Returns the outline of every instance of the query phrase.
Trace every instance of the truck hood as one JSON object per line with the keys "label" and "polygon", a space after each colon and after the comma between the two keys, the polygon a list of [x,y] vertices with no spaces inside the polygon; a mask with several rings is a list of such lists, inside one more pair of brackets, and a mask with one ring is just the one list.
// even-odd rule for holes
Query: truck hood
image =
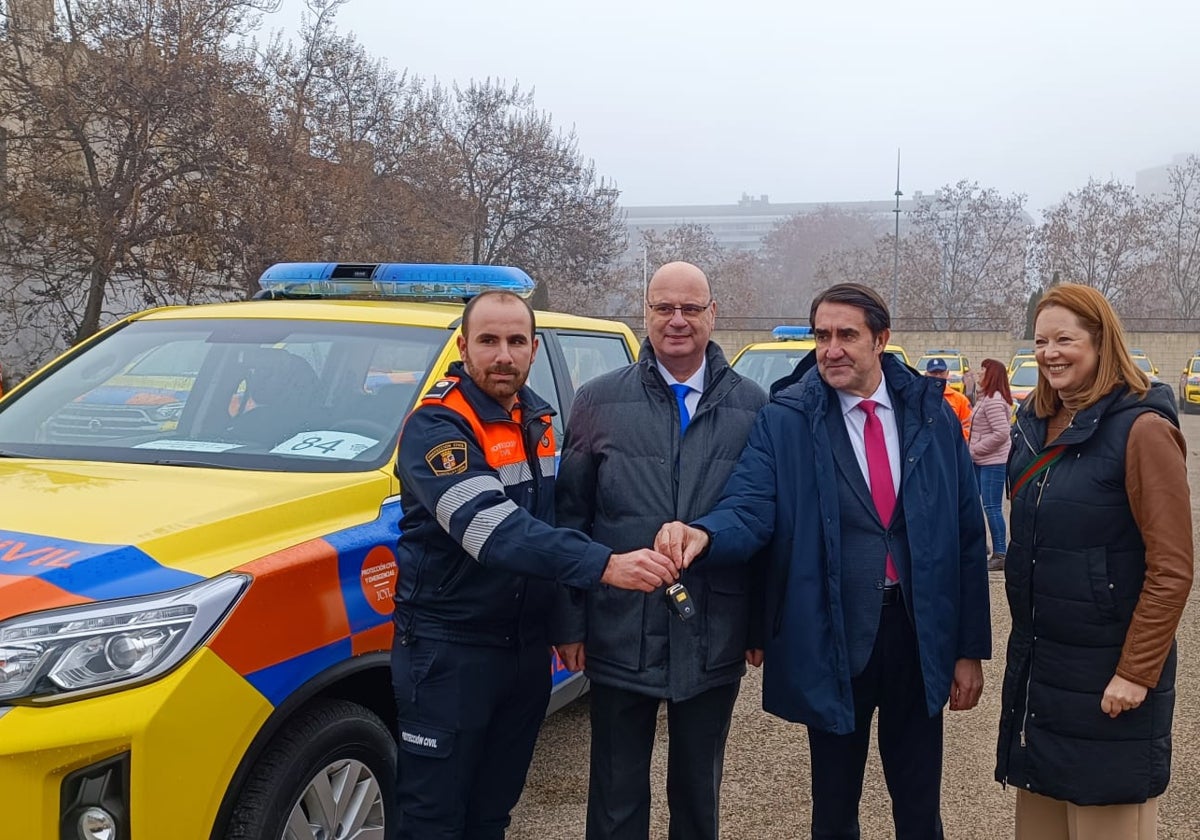
{"label": "truck hood", "polygon": [[13,459],[0,462],[0,619],[36,610],[175,589],[230,570],[275,551],[377,519],[383,500],[397,491],[388,473],[290,474],[147,465]]}

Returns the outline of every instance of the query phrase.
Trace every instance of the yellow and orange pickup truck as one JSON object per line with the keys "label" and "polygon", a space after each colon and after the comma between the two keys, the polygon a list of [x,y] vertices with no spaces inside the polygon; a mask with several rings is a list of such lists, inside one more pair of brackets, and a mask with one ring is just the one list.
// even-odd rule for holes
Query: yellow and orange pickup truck
{"label": "yellow and orange pickup truck", "polygon": [[[385,838],[393,832],[395,725],[388,657],[401,491],[392,466],[403,420],[422,391],[454,360],[463,298],[487,286],[532,291],[525,272],[504,267],[309,263],[275,265],[262,276],[260,300],[146,311],[122,320],[25,379],[0,404],[0,787],[11,802],[0,837],[144,840],[280,840],[285,837]],[[556,407],[560,428],[582,379],[632,362],[637,350],[632,332],[623,324],[539,311],[537,321],[541,347],[529,384]],[[561,704],[582,689],[583,679],[556,667],[554,702]]]}

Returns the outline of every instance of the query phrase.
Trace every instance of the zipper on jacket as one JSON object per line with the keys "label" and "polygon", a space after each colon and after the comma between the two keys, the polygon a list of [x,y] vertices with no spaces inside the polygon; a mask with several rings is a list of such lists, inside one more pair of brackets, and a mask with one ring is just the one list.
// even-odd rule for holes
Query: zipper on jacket
{"label": "zipper on jacket", "polygon": [[1022,440],[1033,455],[1037,456],[1038,451],[1032,444],[1029,439],[1029,436],[1022,423],[1018,423],[1018,427],[1021,433]]}
{"label": "zipper on jacket", "polygon": [[[1028,673],[1026,678],[1024,710],[1019,735],[1020,747],[1025,748],[1027,743],[1026,734],[1030,712],[1029,705],[1035,649],[1037,640],[1036,631],[1036,606],[1031,603],[1030,619],[1031,623],[1031,636]],[[1034,576],[1036,571],[1036,563],[1033,558],[1033,548],[1036,544],[1036,520],[1039,513],[1043,494],[1053,468],[1051,465],[1044,473],[1038,483],[1038,491],[1035,502],[1035,517],[1034,534],[1031,539],[1031,566],[1029,580],[1030,597],[1032,601],[1033,595]]]}
{"label": "zipper on jacket", "polygon": [[[540,459],[538,453],[539,440],[552,428],[552,424],[544,422],[540,416],[525,417],[523,408],[522,423],[518,426],[525,451],[526,462],[530,469],[530,473],[533,478],[532,483],[533,504],[531,510],[536,513],[540,506],[541,485],[543,477],[540,467]],[[535,424],[540,426],[540,430],[535,429]],[[555,454],[558,455],[557,444],[557,440]]]}
{"label": "zipper on jacket", "polygon": [[435,592],[440,593],[455,585],[463,579],[472,565],[478,562],[464,554],[465,559],[461,559],[453,566],[449,569],[436,586]]}
{"label": "zipper on jacket", "polygon": [[714,411],[718,401],[724,400],[726,394],[721,394],[715,397],[709,396],[717,393],[719,385],[730,368],[727,366],[717,371],[713,376],[711,381],[706,382],[698,403],[696,412],[692,414],[689,423],[694,422],[698,416]]}
{"label": "zipper on jacket", "polygon": [[[1024,708],[1023,717],[1019,734],[1019,741],[1021,749],[1026,747],[1026,730],[1029,717],[1029,701],[1031,686],[1034,649],[1036,645],[1036,636],[1035,634],[1030,644],[1029,667],[1025,689]],[[1035,623],[1036,615],[1036,608],[1031,608],[1031,624]]]}

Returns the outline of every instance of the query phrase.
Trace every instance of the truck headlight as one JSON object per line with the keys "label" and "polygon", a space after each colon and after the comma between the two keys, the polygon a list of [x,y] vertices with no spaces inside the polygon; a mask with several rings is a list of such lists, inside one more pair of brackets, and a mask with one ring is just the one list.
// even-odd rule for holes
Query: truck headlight
{"label": "truck headlight", "polygon": [[31,614],[0,623],[0,703],[20,699],[56,701],[154,679],[176,666],[206,640],[247,586],[248,576],[231,574],[167,593],[97,603]]}

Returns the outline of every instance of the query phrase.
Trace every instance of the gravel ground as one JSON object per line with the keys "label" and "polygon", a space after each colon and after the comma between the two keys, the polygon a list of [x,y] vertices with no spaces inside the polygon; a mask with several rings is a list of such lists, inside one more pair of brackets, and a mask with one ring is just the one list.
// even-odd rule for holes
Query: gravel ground
{"label": "gravel ground", "polygon": [[[722,797],[722,835],[725,840],[782,840],[808,836],[810,799],[805,728],[769,716],[760,709],[761,683],[759,672],[753,669],[742,684],[728,743]],[[969,712],[947,712],[943,798],[943,814],[947,839],[999,840],[1012,837],[1013,793],[992,781],[1004,648],[1010,623],[1004,601],[1002,574],[992,573],[991,586],[995,660],[984,663],[985,687],[981,705]],[[543,728],[522,801],[514,812],[509,840],[572,840],[583,837],[589,748],[587,697],[551,717]],[[1200,616],[1192,604],[1185,613],[1178,636],[1180,654],[1174,731],[1173,782],[1160,802],[1160,840],[1192,840],[1200,836],[1200,658]],[[862,827],[865,839],[892,837],[889,804],[876,749],[872,748],[863,794]],[[654,797],[651,838],[667,838],[665,791],[666,711],[661,713],[651,781]],[[1182,426],[1189,443],[1189,467],[1194,527],[1200,525],[1200,417],[1184,416]]]}

